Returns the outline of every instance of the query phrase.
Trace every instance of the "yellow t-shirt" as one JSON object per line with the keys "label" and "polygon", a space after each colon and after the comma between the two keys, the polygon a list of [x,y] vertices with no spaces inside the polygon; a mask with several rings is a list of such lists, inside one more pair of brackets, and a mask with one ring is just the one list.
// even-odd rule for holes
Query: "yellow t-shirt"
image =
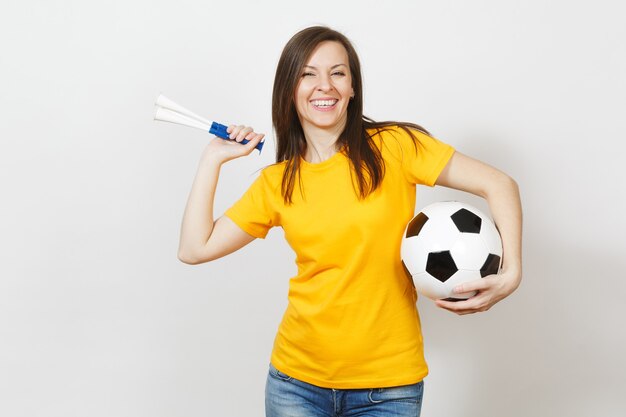
{"label": "yellow t-shirt", "polygon": [[297,274],[289,283],[288,305],[275,339],[271,362],[279,370],[295,378],[321,387],[343,389],[383,387],[411,384],[421,381],[429,372],[424,358],[420,322],[416,306],[417,295],[411,279],[406,275],[401,264],[400,249],[403,231],[414,214],[416,183],[432,186],[454,152],[452,147],[417,131],[417,153],[409,134],[395,127],[374,136],[374,140],[381,151],[385,164],[385,175],[381,186],[364,200],[359,200],[353,186],[348,158],[340,151],[324,162],[314,164],[301,160],[302,190],[296,181],[293,193],[293,205],[284,205],[280,190],[285,163],[281,163],[265,168],[248,190],[225,214],[250,235],[263,239],[271,227],[281,226],[289,244],[296,254]]}

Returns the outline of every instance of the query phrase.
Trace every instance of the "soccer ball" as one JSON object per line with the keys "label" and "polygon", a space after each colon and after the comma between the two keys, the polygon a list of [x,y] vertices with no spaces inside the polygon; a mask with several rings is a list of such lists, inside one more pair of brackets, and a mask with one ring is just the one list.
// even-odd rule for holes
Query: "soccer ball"
{"label": "soccer ball", "polygon": [[493,274],[497,274],[501,266],[502,252],[501,238],[492,220],[479,210],[465,203],[451,201],[431,204],[423,208],[408,224],[403,237],[401,249],[402,262],[406,270],[412,277],[418,292],[432,299],[445,299],[455,301],[466,299],[476,294],[476,292],[469,292],[455,295],[452,290],[457,285]]}

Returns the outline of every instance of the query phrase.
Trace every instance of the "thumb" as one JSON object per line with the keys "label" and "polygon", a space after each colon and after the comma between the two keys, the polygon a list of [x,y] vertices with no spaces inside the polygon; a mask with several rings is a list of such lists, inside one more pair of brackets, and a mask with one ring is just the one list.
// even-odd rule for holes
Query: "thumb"
{"label": "thumb", "polygon": [[453,292],[457,294],[485,290],[489,285],[487,281],[483,278],[480,279],[469,281],[458,285],[454,287]]}
{"label": "thumb", "polygon": [[261,142],[265,135],[263,134],[255,134],[254,138],[248,139],[248,144],[247,142],[245,145],[241,145],[246,148],[246,154],[247,154],[251,153],[260,142]]}

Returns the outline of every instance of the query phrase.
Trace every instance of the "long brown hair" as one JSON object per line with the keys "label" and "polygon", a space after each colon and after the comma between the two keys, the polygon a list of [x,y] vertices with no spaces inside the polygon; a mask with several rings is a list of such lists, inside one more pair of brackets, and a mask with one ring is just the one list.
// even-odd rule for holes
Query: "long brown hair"
{"label": "long brown hair", "polygon": [[[418,125],[410,123],[389,121],[377,122],[363,115],[362,79],[359,58],[353,46],[343,34],[324,26],[314,26],[300,31],[291,38],[284,48],[278,63],[273,87],[272,108],[272,119],[277,141],[276,163],[285,161],[286,165],[282,180],[281,193],[286,204],[292,204],[292,195],[297,175],[300,180],[300,158],[304,156],[306,149],[306,140],[299,119],[294,101],[295,92],[303,69],[315,48],[323,41],[334,41],[342,44],[348,55],[352,84],[355,95],[348,105],[346,125],[337,140],[337,145],[344,148],[351,165],[359,197],[363,199],[378,188],[382,182],[385,168],[381,153],[371,136],[392,126],[399,126],[415,139],[412,129],[429,134],[425,129]],[[371,135],[367,129],[375,129]]]}

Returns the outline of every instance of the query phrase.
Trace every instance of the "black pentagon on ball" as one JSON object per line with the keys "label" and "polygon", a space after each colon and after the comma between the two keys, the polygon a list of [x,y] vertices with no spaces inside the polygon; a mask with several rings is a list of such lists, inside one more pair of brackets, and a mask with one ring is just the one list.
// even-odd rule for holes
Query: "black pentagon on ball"
{"label": "black pentagon on ball", "polygon": [[442,282],[446,281],[459,270],[458,269],[451,255],[450,251],[443,251],[439,252],[431,252],[428,256],[426,266],[426,271],[433,277]]}
{"label": "black pentagon on ball", "polygon": [[480,233],[482,221],[480,217],[468,210],[463,208],[451,215],[451,218],[458,230],[463,233]]}
{"label": "black pentagon on ball", "polygon": [[493,254],[489,254],[485,262],[480,270],[481,277],[484,277],[488,275],[497,274],[499,267],[501,258],[497,255]]}
{"label": "black pentagon on ball", "polygon": [[412,219],[407,227],[406,238],[418,235],[426,222],[427,222],[428,218],[424,213],[420,212]]}

